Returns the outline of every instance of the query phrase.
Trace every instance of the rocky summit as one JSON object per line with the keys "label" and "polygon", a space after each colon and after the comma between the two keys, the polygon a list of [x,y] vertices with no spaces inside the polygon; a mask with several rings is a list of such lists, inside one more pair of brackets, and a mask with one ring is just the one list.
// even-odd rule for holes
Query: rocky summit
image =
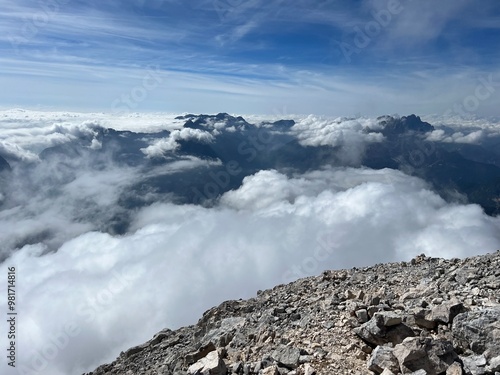
{"label": "rocky summit", "polygon": [[155,335],[150,341],[121,353],[113,363],[101,366],[87,375],[118,374],[122,375],[215,374],[309,375],[334,374],[361,374],[467,375],[500,374],[500,250],[495,253],[464,259],[439,259],[420,255],[409,262],[381,264],[370,267],[323,272],[320,276],[303,279],[265,291],[258,291],[256,297],[248,300],[228,301],[205,312],[197,324],[174,331],[166,329]]}

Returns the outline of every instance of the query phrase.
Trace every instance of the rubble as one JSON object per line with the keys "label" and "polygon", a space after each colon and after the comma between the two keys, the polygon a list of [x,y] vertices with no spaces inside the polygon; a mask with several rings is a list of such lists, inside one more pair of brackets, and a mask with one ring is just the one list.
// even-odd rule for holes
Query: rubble
{"label": "rubble", "polygon": [[364,374],[500,375],[500,365],[500,252],[464,259],[437,259],[421,255],[408,262],[381,264],[372,267],[323,272],[320,276],[301,279],[289,284],[258,292],[256,297],[248,300],[228,301],[206,312],[197,324],[172,331],[167,329],[160,332],[150,341],[130,349],[120,355],[113,363],[101,366],[87,375],[143,375],[260,374],[281,375]]}

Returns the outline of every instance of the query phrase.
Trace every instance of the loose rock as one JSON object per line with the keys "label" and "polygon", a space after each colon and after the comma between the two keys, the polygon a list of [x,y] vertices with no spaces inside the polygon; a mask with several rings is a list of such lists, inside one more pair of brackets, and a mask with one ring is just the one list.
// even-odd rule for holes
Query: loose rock
{"label": "loose rock", "polygon": [[500,252],[464,259],[441,259],[419,256],[409,263],[378,264],[374,266],[349,270],[326,271],[317,277],[310,277],[262,291],[249,300],[227,301],[206,311],[196,324],[174,330],[164,329],[147,342],[125,351],[112,363],[103,365],[86,375],[193,375],[197,374],[274,375],[365,375],[369,373],[389,375],[411,374],[468,375],[500,375]]}

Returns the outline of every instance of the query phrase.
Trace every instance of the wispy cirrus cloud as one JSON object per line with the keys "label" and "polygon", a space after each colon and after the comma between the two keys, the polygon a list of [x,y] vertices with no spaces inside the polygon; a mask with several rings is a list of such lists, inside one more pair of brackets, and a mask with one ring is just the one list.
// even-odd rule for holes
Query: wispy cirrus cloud
{"label": "wispy cirrus cloud", "polygon": [[[467,91],[469,82],[481,74],[495,73],[500,54],[493,47],[497,37],[492,28],[499,12],[498,5],[491,1],[483,2],[481,7],[465,2],[444,1],[436,5],[430,2],[399,1],[400,10],[385,24],[380,12],[388,11],[386,1],[360,1],[355,5],[342,1],[299,1],[289,4],[281,0],[234,2],[209,0],[192,3],[176,1],[111,1],[106,3],[65,1],[37,3],[25,0],[14,3],[2,0],[4,12],[0,16],[0,50],[2,57],[1,80],[8,89],[0,95],[3,105],[27,106],[46,105],[62,108],[92,108],[98,106],[87,94],[92,86],[111,100],[123,90],[128,73],[136,76],[150,65],[158,66],[170,77],[164,81],[164,90],[151,95],[137,110],[173,110],[181,112],[194,105],[193,111],[206,111],[203,102],[218,103],[217,110],[268,113],[283,105],[294,106],[299,101],[300,113],[345,114],[361,112],[403,112],[438,113],[445,110],[453,93],[444,91],[445,83],[460,74],[466,76],[465,82],[456,82],[454,92]],[[340,47],[344,42],[355,47],[356,32],[377,21],[380,31],[369,38],[369,43],[346,60]],[[226,100],[228,95],[247,90],[252,87],[247,109]],[[78,80],[83,95],[64,95],[75,92],[73,80]],[[348,113],[337,113],[329,103],[337,103]],[[190,91],[196,100],[190,100],[186,93]],[[271,103],[266,92],[275,94]],[[393,106],[383,104],[382,97]],[[491,114],[491,109],[479,113]],[[210,98],[199,93],[210,93]]]}

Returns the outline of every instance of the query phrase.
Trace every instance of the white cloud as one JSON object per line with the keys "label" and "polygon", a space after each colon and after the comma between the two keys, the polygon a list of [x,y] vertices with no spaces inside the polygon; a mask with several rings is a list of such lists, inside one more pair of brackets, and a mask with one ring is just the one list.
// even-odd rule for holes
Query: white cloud
{"label": "white cloud", "polygon": [[458,143],[475,144],[479,144],[484,137],[484,131],[480,130],[473,131],[467,134],[461,132],[457,132],[447,135],[445,131],[441,129],[436,129],[430,133],[427,137],[428,142],[429,141],[443,142],[450,143]]}
{"label": "white cloud", "polygon": [[[422,116],[423,120],[429,122],[434,125],[439,129],[441,127],[445,127],[454,131],[468,134],[476,132],[480,130],[485,137],[493,137],[500,136],[500,126],[499,128],[500,118],[486,118],[471,114],[471,116],[466,117],[455,115],[434,115]],[[440,133],[437,133],[438,136]]]}
{"label": "white cloud", "polygon": [[0,253],[4,256],[6,251],[26,243],[35,243],[43,241],[48,245],[50,250],[55,250],[66,241],[99,225],[105,227],[109,225],[114,215],[120,213],[117,201],[121,193],[136,180],[138,171],[125,167],[117,168],[108,155],[101,155],[104,168],[97,170],[91,166],[95,160],[90,149],[87,155],[82,155],[82,159],[48,160],[31,167],[15,166],[8,176],[3,176],[2,191],[6,198],[0,212]]}
{"label": "white cloud", "polygon": [[145,148],[141,149],[144,154],[150,158],[164,157],[164,153],[168,152],[172,152],[176,150],[180,146],[173,137],[169,136],[169,137],[163,139],[155,140],[152,144]]}
{"label": "white cloud", "polygon": [[187,128],[183,128],[180,130],[174,130],[167,138],[156,140],[148,147],[141,149],[142,152],[150,158],[157,157],[164,157],[164,153],[176,151],[180,147],[179,140],[194,140],[200,143],[210,143],[214,141],[214,136],[208,132],[197,129]]}
{"label": "white cloud", "polygon": [[174,119],[178,114],[164,113],[150,113],[146,114],[132,113],[122,114],[38,111],[21,109],[0,110],[0,126],[3,130],[0,134],[0,142],[7,142],[33,152],[39,152],[45,148],[70,141],[76,137],[85,135],[92,136],[94,132],[93,128],[97,126],[119,130],[124,130],[147,133],[152,133],[164,130],[172,130],[182,128],[184,121]]}
{"label": "white cloud", "polygon": [[89,148],[93,150],[98,150],[102,148],[102,142],[101,142],[95,138],[91,141]]}
{"label": "white cloud", "polygon": [[[209,161],[190,156],[144,170],[137,167],[118,166],[109,151],[101,151],[102,143],[95,138],[97,126],[120,124],[123,130],[128,124],[134,131],[153,132],[169,129],[173,132],[172,141],[194,139],[200,142],[209,142],[214,139],[211,134],[195,129],[181,129],[183,121],[174,120],[174,115],[150,114],[142,117],[136,114],[120,115],[30,111],[18,109],[0,112],[0,126],[4,129],[0,135],[0,155],[21,163],[12,163],[13,169],[11,173],[0,176],[0,191],[2,195],[0,217],[0,258],[4,257],[17,247],[31,243],[44,242],[50,251],[56,250],[66,241],[90,230],[98,228],[112,232],[117,228],[122,228],[128,221],[128,212],[117,203],[124,193],[133,198],[135,193],[128,193],[129,188],[142,179],[164,176],[196,168],[221,165],[220,161]],[[38,153],[47,147],[74,141],[82,137],[86,139],[80,150],[80,158],[63,158],[53,157],[40,162]],[[141,201],[150,202],[158,198],[157,194],[152,190],[142,192],[143,196],[138,197]]]}
{"label": "white cloud", "polygon": [[89,231],[68,241],[55,253],[39,256],[43,249],[40,245],[28,246],[12,255],[2,267],[14,264],[19,270],[20,285],[18,293],[23,296],[22,312],[25,325],[19,341],[20,363],[29,365],[33,353],[42,353],[71,323],[77,332],[39,374],[79,374],[115,357],[120,351],[148,339],[160,329],[194,323],[204,310],[226,299],[251,297],[256,290],[328,269],[367,265],[385,261],[404,260],[423,252],[431,256],[464,256],[496,250],[500,245],[500,219],[485,216],[479,207],[448,204],[429,190],[424,182],[395,171],[341,168],[315,171],[293,177],[287,177],[275,171],[262,171],[245,179],[243,186],[224,195],[217,206],[210,209],[192,205],[154,204],[137,212],[129,233],[119,237]]}
{"label": "white cloud", "polygon": [[[465,2],[459,2],[451,0],[445,0],[438,3],[426,0],[417,2],[409,1],[402,1],[400,6],[401,12],[394,16],[394,20],[391,24],[385,31],[389,34],[389,38],[393,46],[398,45],[409,45],[413,46],[425,43],[438,37],[449,22],[464,15],[464,9],[470,5]],[[387,9],[387,2],[379,1],[375,1],[379,9]]]}
{"label": "white cloud", "polygon": [[[485,71],[469,68],[455,69],[450,71],[449,67],[438,69],[434,66],[400,67],[389,72],[376,72],[372,75],[354,74],[348,66],[338,66],[338,60],[321,71],[309,71],[272,62],[265,65],[213,62],[213,67],[199,67],[198,72],[185,71],[185,61],[173,70],[162,70],[159,74],[163,83],[147,93],[147,98],[131,110],[150,111],[167,110],[171,111],[205,113],[230,112],[271,114],[285,106],[300,114],[314,113],[332,116],[353,115],[360,112],[364,115],[371,116],[397,112],[403,114],[416,113],[420,114],[443,113],[475,92],[478,77],[499,76],[496,70]],[[0,58],[5,75],[3,79],[8,90],[0,94],[0,101],[5,105],[18,106],[18,102],[31,107],[96,109],[110,111],[115,101],[140,86],[147,71],[143,68],[103,67],[89,66],[85,63],[73,63],[4,59]],[[483,116],[496,114],[499,93],[497,89],[487,100],[482,101],[475,112]],[[75,97],[83,98],[77,104],[71,100]],[[52,76],[56,71],[59,79],[56,83]],[[82,77],[90,76],[93,80],[82,81]],[[324,58],[328,59],[329,51],[325,50]],[[31,89],[26,97],[26,87]],[[224,75],[212,73],[224,71]],[[64,77],[64,84],[58,81]],[[101,95],[94,95],[97,89]]]}
{"label": "white cloud", "polygon": [[344,162],[352,164],[359,164],[364,151],[367,144],[371,142],[379,142],[383,140],[383,135],[379,133],[367,133],[363,131],[366,128],[376,129],[378,126],[375,120],[359,118],[357,119],[347,119],[339,118],[334,120],[326,118],[319,118],[312,115],[298,121],[291,130],[297,137],[301,145],[308,146],[326,146],[341,147],[341,154]]}
{"label": "white cloud", "polygon": [[0,142],[0,155],[6,158],[29,163],[40,161],[38,155],[34,153],[24,149],[18,145],[3,141],[4,142]]}

